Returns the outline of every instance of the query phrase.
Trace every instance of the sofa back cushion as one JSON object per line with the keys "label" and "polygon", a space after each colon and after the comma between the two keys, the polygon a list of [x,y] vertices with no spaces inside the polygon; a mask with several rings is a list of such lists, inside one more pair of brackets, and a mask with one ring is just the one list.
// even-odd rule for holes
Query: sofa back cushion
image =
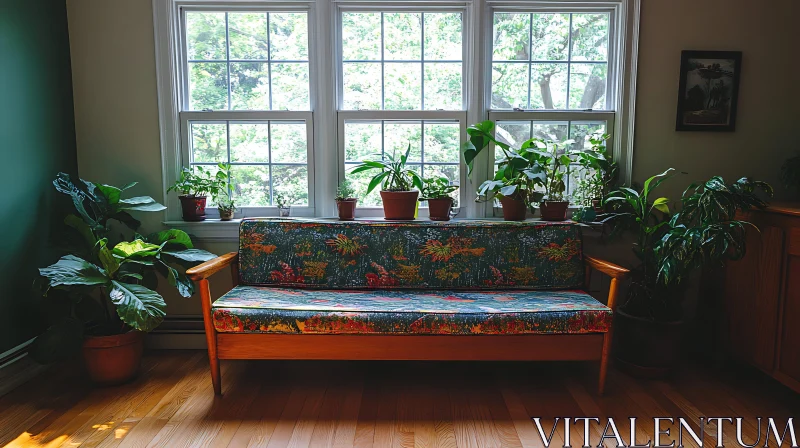
{"label": "sofa back cushion", "polygon": [[334,289],[455,289],[459,290],[500,289],[576,289],[583,285],[583,269],[581,231],[577,224],[566,222],[514,222],[492,221],[414,222],[357,221],[347,222],[319,219],[285,219],[260,218],[243,220],[240,227],[240,283],[247,285],[263,285]]}

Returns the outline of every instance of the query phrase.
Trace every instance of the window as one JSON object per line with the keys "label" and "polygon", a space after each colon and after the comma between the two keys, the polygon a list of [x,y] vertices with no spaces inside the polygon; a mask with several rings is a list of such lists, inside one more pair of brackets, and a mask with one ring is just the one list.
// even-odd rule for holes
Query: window
{"label": "window", "polygon": [[181,116],[189,166],[206,166],[213,172],[218,162],[231,163],[232,194],[238,206],[246,208],[274,206],[277,195],[283,195],[295,206],[309,206],[312,202],[310,183],[311,136],[312,124],[310,106],[308,12],[236,11],[199,11],[185,10],[184,15],[186,94]]}
{"label": "window", "polygon": [[[344,175],[354,183],[360,198],[361,207],[380,207],[381,199],[377,190],[366,196],[367,184],[374,173],[367,172],[351,175],[350,170],[363,160],[381,158],[384,154],[405,152],[410,145],[409,166],[425,177],[444,176],[453,184],[461,184],[460,147],[462,131],[465,127],[464,82],[463,11],[449,12],[432,10],[410,11],[350,11],[345,8],[340,9],[340,79],[339,116]],[[458,204],[459,195],[455,192],[454,196]]]}
{"label": "window", "polygon": [[[334,196],[339,179],[352,179],[360,199],[358,217],[381,216],[379,192],[365,195],[371,173],[350,174],[359,162],[411,149],[409,166],[425,177],[442,176],[462,187],[453,195],[459,207],[459,217],[478,218],[496,214],[491,204],[475,204],[475,188],[492,175],[498,159],[493,147],[481,154],[469,179],[463,166],[460,147],[467,140],[467,126],[487,119],[497,122],[497,137],[513,146],[532,137],[576,141],[575,146],[587,145],[586,137],[598,131],[612,134],[608,145],[620,165],[621,180],[630,180],[639,0],[488,0],[422,0],[413,2],[362,0],[247,0],[154,0],[161,136],[166,182],[171,185],[182,167],[203,165],[214,171],[218,161],[232,164],[232,194],[244,216],[273,216],[278,193],[291,199],[294,216],[334,216]],[[181,217],[176,197],[167,195],[169,220]],[[568,192],[575,190],[577,171],[568,178]],[[426,203],[421,203],[420,216],[427,216]]]}

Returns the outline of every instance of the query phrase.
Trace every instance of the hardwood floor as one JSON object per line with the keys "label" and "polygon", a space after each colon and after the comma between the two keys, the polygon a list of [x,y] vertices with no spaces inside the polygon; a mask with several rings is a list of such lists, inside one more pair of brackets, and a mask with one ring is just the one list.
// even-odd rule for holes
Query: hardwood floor
{"label": "hardwood floor", "polygon": [[[755,417],[776,417],[782,425],[800,409],[798,396],[761,375],[745,370],[710,371],[688,367],[669,382],[635,380],[611,368],[606,397],[595,396],[596,363],[541,363],[222,361],[223,398],[213,397],[206,356],[201,352],[159,351],[146,355],[139,378],[130,384],[111,388],[92,388],[76,368],[53,368],[0,398],[0,447],[329,447],[538,447],[543,445],[531,417],[542,417],[545,434],[549,433],[554,417],[614,417],[626,442],[630,416],[640,417],[635,440],[641,444],[654,437],[651,416],[683,417],[695,421],[701,416],[745,416],[745,440],[752,443],[757,433]],[[577,424],[569,431],[573,447],[583,445],[583,424]],[[564,426],[556,426],[554,446],[564,446]],[[591,426],[591,443],[597,446],[603,427]],[[705,445],[714,447],[713,426],[708,425]],[[725,431],[726,445],[735,443],[735,429]],[[606,446],[617,446],[612,439]]]}

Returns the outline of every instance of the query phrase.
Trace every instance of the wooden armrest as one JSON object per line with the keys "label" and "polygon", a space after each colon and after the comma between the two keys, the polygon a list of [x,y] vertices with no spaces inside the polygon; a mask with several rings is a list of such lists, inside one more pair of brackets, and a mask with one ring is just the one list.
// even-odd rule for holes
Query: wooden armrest
{"label": "wooden armrest", "polygon": [[590,267],[605,274],[614,279],[624,279],[630,274],[630,270],[607,261],[584,255],[584,259],[588,267]]}
{"label": "wooden armrest", "polygon": [[231,252],[218,257],[191,268],[186,271],[187,276],[191,279],[195,281],[206,279],[217,272],[237,261],[238,257],[238,252]]}

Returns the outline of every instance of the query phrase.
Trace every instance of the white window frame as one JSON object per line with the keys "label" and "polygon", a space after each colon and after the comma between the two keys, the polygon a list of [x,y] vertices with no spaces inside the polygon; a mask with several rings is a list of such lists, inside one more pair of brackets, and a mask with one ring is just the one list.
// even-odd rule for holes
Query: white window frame
{"label": "white window frame", "polygon": [[[187,227],[200,238],[231,240],[237,238],[237,223],[204,222],[191,224],[182,222],[177,195],[166,195],[166,189],[174,183],[184,163],[188,162],[188,147],[180,128],[194,115],[181,114],[178,106],[185,96],[185,82],[182,78],[181,8],[278,11],[301,10],[309,12],[309,71],[311,112],[292,112],[306,115],[310,145],[314,148],[309,158],[309,208],[303,213],[295,206],[293,216],[335,217],[335,192],[338,181],[344,174],[343,124],[345,120],[358,118],[360,111],[340,111],[341,47],[339,43],[340,10],[386,11],[390,9],[412,11],[463,10],[463,37],[464,55],[462,64],[464,111],[368,111],[372,120],[442,120],[463,122],[461,140],[466,141],[465,126],[488,119],[503,119],[507,117],[524,121],[544,119],[546,113],[578,115],[580,111],[528,111],[490,110],[493,10],[505,10],[565,12],[595,10],[613,11],[617,38],[609,41],[609,65],[613,53],[616,76],[613,82],[614,93],[607,89],[607,98],[614,98],[612,153],[620,165],[620,181],[628,183],[631,179],[634,135],[635,99],[641,0],[410,0],[406,2],[371,0],[153,0],[153,6],[164,202],[168,207],[165,218],[169,225]],[[467,177],[461,153],[461,217],[480,218],[493,215],[492,207],[473,202],[477,186],[490,176],[493,159],[493,148],[482,153],[475,161],[472,174]],[[277,120],[288,117],[284,111],[247,112],[236,115],[246,120]],[[275,215],[275,207],[244,210],[246,214]],[[565,121],[584,121],[593,117],[557,119]],[[226,111],[228,117],[237,111]]]}
{"label": "white window frame", "polygon": [[[342,1],[336,3],[335,22],[334,26],[336,51],[334,60],[336,65],[337,83],[337,125],[339,166],[338,179],[344,179],[346,174],[345,155],[345,122],[350,121],[365,121],[380,122],[397,120],[408,121],[431,121],[454,122],[459,123],[459,206],[456,217],[462,218],[467,216],[469,207],[468,203],[466,170],[460,148],[460,144],[466,140],[467,114],[469,80],[473,71],[467,69],[474,66],[468,47],[469,38],[468,25],[470,18],[469,8],[462,2],[420,2]],[[343,110],[344,99],[343,80],[342,14],[347,12],[372,12],[376,13],[395,12],[446,13],[458,12],[462,14],[462,110]],[[367,206],[358,208],[357,215],[361,217],[383,217],[383,207]],[[419,217],[428,218],[428,207],[419,207]],[[424,54],[420,54],[420,61],[424,62]],[[424,105],[424,90],[421,99]],[[385,64],[386,60],[382,59],[380,63]],[[385,86],[381,94],[385,95]],[[422,81],[424,87],[424,74]]]}

